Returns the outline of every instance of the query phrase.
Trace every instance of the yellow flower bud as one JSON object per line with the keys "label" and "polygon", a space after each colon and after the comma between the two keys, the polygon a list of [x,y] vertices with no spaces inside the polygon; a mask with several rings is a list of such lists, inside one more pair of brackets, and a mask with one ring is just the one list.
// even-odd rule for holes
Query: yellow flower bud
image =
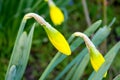
{"label": "yellow flower bud", "polygon": [[[97,72],[102,65],[105,61],[105,60],[101,53],[94,47],[89,47],[90,59],[92,65],[95,71]],[[104,75],[105,78],[107,74],[107,71]]]}
{"label": "yellow flower bud", "polygon": [[[105,61],[104,57],[102,55],[96,48],[90,39],[83,33],[79,32],[75,32],[73,35],[82,37],[83,38],[88,49],[90,55],[90,59],[93,69],[97,72],[102,65]],[[107,71],[104,75],[105,78],[107,74]]]}
{"label": "yellow flower bud", "polygon": [[62,22],[64,21],[64,15],[60,9],[61,8],[59,8],[51,1],[49,1],[50,13],[50,17],[52,21],[55,25],[59,25],[63,23]]}
{"label": "yellow flower bud", "polygon": [[38,23],[42,25],[46,32],[51,42],[55,48],[56,48],[61,52],[66,55],[70,55],[71,53],[71,51],[69,45],[63,35],[58,31],[54,28],[48,23],[40,16],[34,13],[29,13],[25,15],[24,18],[24,19],[28,19],[33,17],[37,22],[38,20]]}
{"label": "yellow flower bud", "polygon": [[56,48],[61,52],[66,55],[70,55],[71,53],[71,51],[69,45],[66,40],[62,34],[52,27],[48,26],[50,27],[46,26],[43,26],[47,34],[49,39],[54,46]]}

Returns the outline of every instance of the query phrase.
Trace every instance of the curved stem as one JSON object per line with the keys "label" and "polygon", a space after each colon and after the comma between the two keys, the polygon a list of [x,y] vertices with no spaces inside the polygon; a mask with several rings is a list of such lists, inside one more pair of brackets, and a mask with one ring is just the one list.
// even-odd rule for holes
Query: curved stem
{"label": "curved stem", "polygon": [[88,36],[83,33],[79,32],[76,32],[72,35],[79,36],[84,39],[86,45],[88,49],[91,47],[96,47],[94,45],[88,37]]}
{"label": "curved stem", "polygon": [[86,0],[82,0],[82,3],[83,7],[86,20],[86,21],[89,27],[91,25],[91,21],[89,15],[88,8],[87,7]]}
{"label": "curved stem", "polygon": [[24,18],[26,20],[32,18],[34,18],[40,25],[50,28],[52,26],[50,24],[43,19],[44,18],[35,13],[29,13],[25,15]]}
{"label": "curved stem", "polygon": [[29,13],[25,15],[24,18],[25,19],[33,18],[39,23],[42,25],[46,25],[47,23],[42,17],[34,13]]}

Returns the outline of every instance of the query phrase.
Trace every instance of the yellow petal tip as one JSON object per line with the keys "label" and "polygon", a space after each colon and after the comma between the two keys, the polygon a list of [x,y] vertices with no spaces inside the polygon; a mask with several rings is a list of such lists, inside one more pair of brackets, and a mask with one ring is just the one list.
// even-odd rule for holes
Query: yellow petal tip
{"label": "yellow petal tip", "polygon": [[69,49],[70,50],[65,50],[67,51],[62,53],[68,56],[71,55],[71,50]]}

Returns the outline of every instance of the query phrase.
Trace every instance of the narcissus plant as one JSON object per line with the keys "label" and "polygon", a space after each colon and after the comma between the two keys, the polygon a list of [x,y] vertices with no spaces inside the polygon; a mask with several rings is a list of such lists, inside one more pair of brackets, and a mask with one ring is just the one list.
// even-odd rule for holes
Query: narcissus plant
{"label": "narcissus plant", "polygon": [[[84,34],[80,32],[75,32],[73,35],[82,37],[83,38],[88,49],[90,55],[90,59],[93,69],[97,72],[102,65],[105,61],[104,57],[102,55],[96,48],[90,39]],[[105,78],[107,74],[107,71],[104,75]]]}
{"label": "narcissus plant", "polygon": [[64,20],[64,15],[61,10],[62,9],[58,8],[52,0],[48,0],[48,2],[50,10],[50,17],[52,21],[55,25],[61,25]]}
{"label": "narcissus plant", "polygon": [[33,17],[36,21],[42,25],[45,30],[47,34],[49,39],[55,48],[61,52],[66,55],[70,55],[71,53],[71,51],[68,43],[64,37],[59,31],[54,28],[40,16],[34,13],[29,13],[25,15],[24,19],[28,19]]}

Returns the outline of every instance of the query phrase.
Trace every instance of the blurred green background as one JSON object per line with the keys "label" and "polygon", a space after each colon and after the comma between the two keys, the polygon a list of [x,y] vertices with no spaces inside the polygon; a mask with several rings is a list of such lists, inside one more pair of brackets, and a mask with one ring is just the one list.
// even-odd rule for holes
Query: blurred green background
{"label": "blurred green background", "polygon": [[[86,17],[84,11],[83,0],[54,0],[54,1],[59,8],[63,11],[65,18],[65,20],[63,24],[59,26],[55,26],[52,22],[49,15],[49,7],[47,3],[43,0],[18,0],[20,1],[14,0],[0,0],[0,80],[3,80],[5,75],[10,58],[16,37],[21,21],[25,14],[29,12],[33,12],[38,14],[45,18],[46,22],[47,21],[53,26],[57,29],[68,39],[69,36],[73,33],[77,31],[81,31],[82,32],[89,27],[87,22],[86,21]],[[46,34],[42,27],[41,28],[39,24],[36,24],[36,26],[34,34],[32,47],[30,56],[26,71],[24,75],[23,80],[37,80],[40,76],[46,67],[57,51],[51,44],[48,39]],[[101,26],[106,25],[110,23],[115,16],[116,20],[112,27],[112,29],[111,33],[107,39],[106,42],[106,46],[104,46],[105,50],[102,50],[104,53],[110,49],[116,42],[120,41],[120,0],[106,0],[106,11],[104,5],[103,0],[84,0],[86,1],[90,19],[90,22],[93,23],[97,20],[101,19],[103,22]],[[120,63],[119,65],[120,57],[120,52],[119,52],[110,68],[108,72],[109,74],[108,79],[111,80],[118,74],[120,73]],[[55,75],[56,75],[74,58],[76,54],[72,53],[72,56],[71,56],[67,58],[60,64],[55,69],[49,77],[48,79],[54,79]],[[89,64],[86,69],[84,74],[82,80],[86,80],[93,70],[91,66],[91,64]],[[28,31],[33,23],[36,21],[32,19],[31,19],[27,22],[26,29],[24,30]]]}

